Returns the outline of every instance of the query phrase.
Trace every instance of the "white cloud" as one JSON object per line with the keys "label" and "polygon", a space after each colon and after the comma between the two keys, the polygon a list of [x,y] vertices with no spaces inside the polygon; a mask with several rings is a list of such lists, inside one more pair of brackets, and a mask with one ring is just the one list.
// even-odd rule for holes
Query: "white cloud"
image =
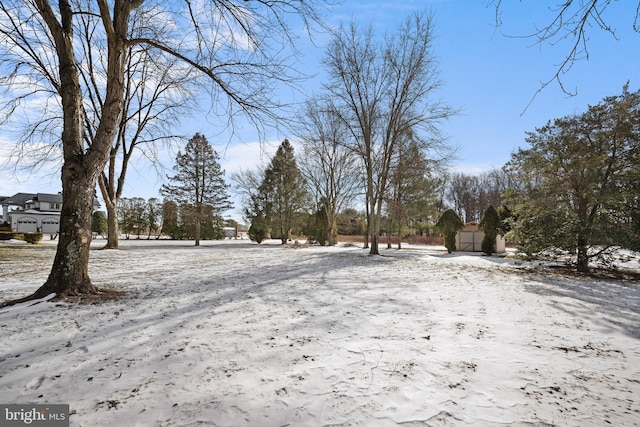
{"label": "white cloud", "polygon": [[463,173],[467,175],[479,175],[483,173],[487,172],[494,169],[502,167],[494,164],[482,163],[459,163],[452,166],[449,170],[452,173]]}
{"label": "white cloud", "polygon": [[222,148],[214,147],[220,156],[220,163],[227,177],[232,173],[242,170],[248,170],[260,167],[266,167],[272,157],[275,153],[280,142],[250,142],[248,143],[238,143]]}

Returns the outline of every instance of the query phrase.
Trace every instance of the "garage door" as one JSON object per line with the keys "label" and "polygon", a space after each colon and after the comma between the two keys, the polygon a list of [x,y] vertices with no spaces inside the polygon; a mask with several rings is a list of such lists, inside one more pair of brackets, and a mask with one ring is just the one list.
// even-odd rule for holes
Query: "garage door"
{"label": "garage door", "polygon": [[42,232],[45,233],[58,233],[59,231],[59,221],[56,219],[44,219],[42,222]]}
{"label": "garage door", "polygon": [[17,220],[17,232],[23,232],[21,233],[32,232],[37,232],[37,223],[36,219],[29,217],[22,217]]}

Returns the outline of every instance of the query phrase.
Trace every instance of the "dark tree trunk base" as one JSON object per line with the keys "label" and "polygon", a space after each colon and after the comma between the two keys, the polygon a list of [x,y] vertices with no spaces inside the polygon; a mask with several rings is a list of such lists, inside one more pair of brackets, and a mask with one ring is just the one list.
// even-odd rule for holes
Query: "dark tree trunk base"
{"label": "dark tree trunk base", "polygon": [[[83,287],[83,291],[56,293],[56,295],[48,301],[53,302],[63,301],[77,303],[87,303],[96,304],[107,301],[115,300],[121,298],[125,292],[104,288],[99,288],[91,284]],[[50,291],[44,285],[32,294],[26,297],[21,298],[0,303],[0,308],[11,306],[21,303],[38,300],[54,293]]]}

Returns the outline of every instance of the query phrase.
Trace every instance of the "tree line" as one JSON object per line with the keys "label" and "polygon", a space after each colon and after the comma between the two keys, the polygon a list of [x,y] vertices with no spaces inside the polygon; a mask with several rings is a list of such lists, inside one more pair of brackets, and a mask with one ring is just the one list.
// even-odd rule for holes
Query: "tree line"
{"label": "tree line", "polygon": [[[491,241],[498,235],[507,236],[525,254],[555,253],[570,257],[579,271],[588,271],[591,261],[607,263],[618,248],[640,251],[640,91],[632,92],[626,84],[621,94],[607,97],[584,112],[552,120],[545,125],[527,133],[528,148],[519,149],[504,167],[473,175],[432,167],[423,150],[412,139],[399,144],[400,151],[389,169],[378,226],[385,234],[401,237],[438,231],[444,235],[447,248],[451,251],[453,235],[468,222],[478,222],[489,238],[482,248],[488,255],[496,251]],[[265,168],[235,172],[230,178],[243,198],[244,215],[250,225],[249,236],[258,243],[267,238],[279,238],[284,244],[294,236],[303,235],[320,244],[335,245],[338,234],[361,233],[370,236],[371,222],[367,212],[353,209],[353,204],[370,198],[359,154],[343,142],[339,144],[329,138],[313,137],[309,126],[299,134],[301,153],[297,155],[291,142],[285,138]],[[204,221],[207,238],[221,237],[222,213],[230,207],[227,185],[216,154],[203,135],[196,134],[187,144],[184,155],[179,152],[171,185],[163,185],[162,192],[166,198],[161,208],[157,200],[123,199],[122,230],[129,234],[145,211],[162,213],[164,232],[174,238],[199,238],[199,223]],[[308,103],[304,114],[316,125],[322,122],[322,129],[333,129],[332,138],[340,134],[341,119],[323,112],[321,121]],[[153,219],[145,229],[150,233],[159,230]]]}
{"label": "tree line", "polygon": [[547,255],[566,258],[580,272],[588,272],[593,262],[609,268],[622,250],[640,251],[640,91],[630,92],[628,82],[620,94],[606,97],[597,104],[588,106],[585,112],[554,119],[543,126],[527,133],[526,142],[530,147],[517,150],[500,172],[494,171],[470,180],[471,184],[486,181],[492,184],[483,189],[469,184],[461,185],[464,177],[454,175],[450,189],[455,209],[449,209],[438,224],[443,233],[453,233],[464,226],[460,217],[477,219],[480,205],[489,204],[479,223],[486,233],[497,232],[516,242],[520,251],[530,256]]}
{"label": "tree line", "polygon": [[[384,189],[379,201],[382,205],[376,228],[400,236],[437,230],[446,235],[461,229],[465,222],[476,221],[489,237],[482,250],[490,254],[495,251],[491,240],[502,234],[517,244],[520,251],[529,255],[546,253],[567,256],[580,272],[587,272],[592,261],[607,265],[619,248],[640,252],[640,91],[632,92],[626,84],[620,95],[606,97],[599,103],[588,107],[585,112],[551,120],[545,125],[527,133],[526,142],[530,147],[517,150],[505,166],[475,176],[458,172],[449,174],[432,166],[417,145],[410,140],[398,144],[399,151],[389,168],[386,181],[379,181]],[[368,176],[356,152],[344,151],[341,162],[332,162],[330,156],[319,158],[327,143],[321,138],[302,138],[304,170],[298,168],[291,144],[285,139],[265,171],[237,173],[233,178],[247,196],[246,213],[252,224],[252,237],[260,241],[272,232],[284,242],[294,231],[303,232],[322,244],[335,244],[337,203],[329,203],[330,197],[347,203],[357,197],[372,198],[367,182]],[[317,207],[306,216],[300,215],[311,202]],[[371,232],[370,209],[366,213],[368,232]],[[334,174],[340,172],[342,184],[337,184]],[[344,149],[345,145],[334,145],[334,151]],[[334,126],[339,127],[341,121],[336,115]],[[449,217],[439,225],[445,211]],[[324,122],[324,128],[331,128],[330,123]]]}
{"label": "tree line", "polygon": [[[142,239],[159,239],[164,236],[175,240],[196,240],[196,212],[192,205],[184,204],[179,204],[172,200],[161,201],[156,198],[145,199],[137,197],[120,199],[118,211],[118,223],[119,231],[127,240],[131,238]],[[201,225],[199,239],[208,240],[222,239],[226,237],[224,227],[238,227],[237,222],[231,219],[226,220],[214,213],[214,209],[209,206],[204,206],[200,220]],[[93,213],[92,230],[94,234],[106,237],[108,233],[108,223],[106,214],[100,210]]]}
{"label": "tree line", "polygon": [[[276,83],[293,84],[300,78],[288,60],[297,53],[293,43],[301,31],[324,27],[322,10],[327,6],[324,0],[286,0],[275,2],[247,2],[223,0],[193,6],[188,2],[169,6],[144,0],[82,1],[41,1],[8,0],[0,2],[0,52],[3,57],[0,82],[3,110],[0,120],[16,125],[21,131],[23,144],[49,142],[51,147],[39,151],[44,156],[61,156],[61,177],[63,204],[56,255],[46,282],[28,298],[39,298],[53,293],[59,296],[102,293],[91,282],[88,270],[94,190],[99,179],[107,201],[116,200],[134,146],[121,141],[129,141],[149,123],[162,124],[169,106],[160,102],[156,108],[146,109],[151,99],[178,101],[172,105],[188,108],[191,102],[178,100],[182,88],[165,83],[173,79],[189,91],[210,95],[207,110],[224,124],[233,126],[237,117],[245,118],[263,133],[269,123],[281,123],[280,103],[274,93]],[[154,132],[150,132],[135,144],[153,157]],[[142,78],[144,65],[152,78]],[[120,164],[121,173],[111,173]]]}
{"label": "tree line", "polygon": [[[272,90],[280,83],[295,85],[299,77],[288,60],[298,52],[293,44],[301,30],[325,29],[322,10],[332,3],[324,0],[285,0],[276,2],[216,1],[204,6],[185,3],[175,7],[141,0],[115,0],[110,2],[5,0],[0,5],[0,50],[4,60],[0,76],[3,111],[0,120],[21,130],[21,143],[36,149],[17,149],[18,157],[34,151],[34,168],[44,159],[60,155],[63,204],[58,245],[51,271],[44,285],[28,298],[101,293],[89,279],[88,266],[94,189],[98,183],[108,210],[111,247],[117,247],[117,208],[132,151],[139,149],[149,158],[154,159],[160,142],[176,140],[170,130],[191,106],[192,93],[209,93],[208,111],[233,129],[237,116],[247,119],[264,137],[266,128],[292,121]],[[358,180],[352,184],[363,189],[366,223],[366,246],[376,255],[385,209],[395,230],[408,219],[403,201],[410,190],[404,183],[403,156],[415,147],[422,152],[431,172],[443,169],[448,147],[438,133],[438,123],[455,112],[433,96],[441,83],[433,50],[433,20],[429,14],[416,13],[383,39],[375,37],[371,27],[342,26],[333,32],[323,61],[328,77],[321,92],[308,103],[310,114],[302,114],[308,137],[323,142],[322,150],[333,155],[330,165],[340,164],[344,152],[354,153]],[[581,144],[599,150],[588,130],[601,114],[591,110],[583,117],[561,120],[527,137],[533,149],[519,153],[507,168],[523,180],[515,185],[509,205],[515,210],[514,229],[532,251],[541,247],[548,234],[528,236],[524,231],[525,218],[540,222],[540,216],[529,213],[555,202],[564,208],[561,215],[545,215],[545,221],[560,226],[558,235],[573,243],[559,247],[577,251],[580,266],[608,233],[592,231],[596,223],[615,233],[613,224],[621,224],[627,235],[625,247],[634,247],[637,199],[633,197],[637,155],[634,147],[600,153],[598,157],[568,162],[607,171],[595,185],[591,175],[567,173],[567,153],[557,154],[564,161],[544,159],[543,151],[555,147],[550,141],[581,135]],[[585,26],[593,22],[610,31],[601,15],[609,1],[591,0],[585,4],[569,0],[551,25],[541,27],[541,42],[568,34],[586,49]],[[342,198],[331,189],[341,176],[330,174],[316,180],[314,199],[318,202],[317,217],[325,223],[329,241]],[[477,218],[479,210],[464,196],[456,200],[465,218]],[[566,70],[585,50],[573,49],[558,70]],[[632,133],[637,130],[630,117],[626,126],[615,131]],[[277,225],[283,235],[291,218],[281,217]],[[607,199],[603,194],[617,190],[627,196]],[[565,180],[555,181],[546,176],[552,169]],[[538,198],[531,211],[524,208],[534,195]],[[577,224],[570,226],[561,221],[570,214]],[[203,201],[195,203],[196,217],[202,214]],[[618,111],[637,111],[628,102]],[[609,159],[611,167],[598,166],[601,159]],[[582,179],[593,184],[583,187],[575,183]],[[625,168],[617,164],[623,157],[627,161]],[[502,2],[493,2],[499,12]],[[570,8],[577,5],[575,16]]]}

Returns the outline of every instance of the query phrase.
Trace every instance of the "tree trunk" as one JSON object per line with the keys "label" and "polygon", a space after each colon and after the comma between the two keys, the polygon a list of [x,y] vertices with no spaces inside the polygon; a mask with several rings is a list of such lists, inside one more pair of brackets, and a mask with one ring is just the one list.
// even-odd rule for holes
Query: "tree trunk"
{"label": "tree trunk", "polygon": [[370,190],[371,187],[369,183],[368,186],[365,198],[366,220],[366,229],[364,239],[364,244],[363,249],[369,249],[369,239],[371,235],[372,225],[372,217],[370,209]]}
{"label": "tree trunk", "polygon": [[585,273],[589,272],[588,259],[588,240],[586,236],[586,230],[589,229],[588,222],[588,217],[587,213],[588,209],[588,204],[586,198],[579,198],[577,203],[578,207],[578,220],[577,237],[576,241],[577,245],[577,271],[580,272]]}
{"label": "tree trunk", "polygon": [[379,255],[379,237],[375,232],[371,237],[371,242],[369,255]]}
{"label": "tree trunk", "polygon": [[370,199],[370,211],[371,221],[370,236],[371,240],[370,255],[380,255],[379,248],[380,227],[381,211],[381,200],[377,197],[373,198],[373,194]]}
{"label": "tree trunk", "polygon": [[[73,43],[73,10],[68,2],[59,2],[60,23],[49,3],[38,1],[37,6],[53,37],[59,62],[60,94],[63,114],[62,147],[63,155],[62,180],[63,204],[60,219],[60,232],[56,254],[50,274],[46,282],[32,295],[26,299],[40,298],[55,292],[58,297],[85,294],[94,294],[100,292],[91,283],[88,272],[93,206],[97,178],[107,163],[109,150],[116,133],[117,126],[123,110],[125,42],[128,32],[128,20],[132,3],[118,1],[114,7],[114,25],[109,27],[107,83],[102,114],[95,138],[89,148],[84,147],[83,102]],[[99,3],[103,20],[108,20],[110,16],[107,3]]]}
{"label": "tree trunk", "polygon": [[90,157],[86,155],[83,140],[83,117],[82,94],[77,71],[72,40],[72,27],[66,24],[72,22],[73,13],[69,4],[61,1],[60,8],[61,20],[65,25],[60,26],[54,13],[49,4],[45,2],[37,2],[37,6],[51,31],[54,39],[59,62],[60,92],[63,113],[62,148],[64,160],[61,173],[63,203],[60,218],[60,231],[56,254],[50,274],[46,282],[33,294],[25,299],[41,298],[52,293],[62,296],[97,292],[96,288],[91,284],[88,273],[88,265],[91,236],[92,212],[96,178],[106,162],[106,152],[96,153]]}
{"label": "tree trunk", "polygon": [[577,257],[577,272],[587,273],[589,272],[588,257],[588,251],[587,246],[583,238],[578,238]]}
{"label": "tree trunk", "polygon": [[199,246],[200,244],[201,223],[201,210],[200,208],[196,208],[195,223],[195,246]]}
{"label": "tree trunk", "polygon": [[107,242],[103,249],[119,249],[119,232],[117,214],[117,204],[105,202],[107,211],[107,221],[108,225],[107,238]]}
{"label": "tree trunk", "polygon": [[30,298],[41,298],[53,293],[59,297],[86,294],[95,294],[99,292],[91,283],[88,272],[88,266],[91,237],[91,223],[96,179],[94,174],[89,173],[81,160],[72,161],[66,159],[62,171],[63,202],[60,220],[60,232],[57,250],[51,272],[47,280]]}
{"label": "tree trunk", "polygon": [[107,213],[107,241],[103,249],[119,249],[119,226],[117,217],[118,205],[122,189],[121,182],[118,183],[118,188],[116,188],[115,179],[115,165],[117,161],[117,150],[112,147],[110,150],[108,164],[108,172],[101,174],[98,179],[99,187],[104,200]]}
{"label": "tree trunk", "polygon": [[379,255],[379,217],[375,214],[375,210],[374,206],[370,206],[370,218],[371,218],[369,230],[370,238],[370,248],[369,255]]}
{"label": "tree trunk", "polygon": [[328,243],[329,246],[334,246],[337,244],[336,237],[336,229],[337,225],[336,222],[335,217],[332,217],[332,218],[328,220],[328,226],[326,239]]}

